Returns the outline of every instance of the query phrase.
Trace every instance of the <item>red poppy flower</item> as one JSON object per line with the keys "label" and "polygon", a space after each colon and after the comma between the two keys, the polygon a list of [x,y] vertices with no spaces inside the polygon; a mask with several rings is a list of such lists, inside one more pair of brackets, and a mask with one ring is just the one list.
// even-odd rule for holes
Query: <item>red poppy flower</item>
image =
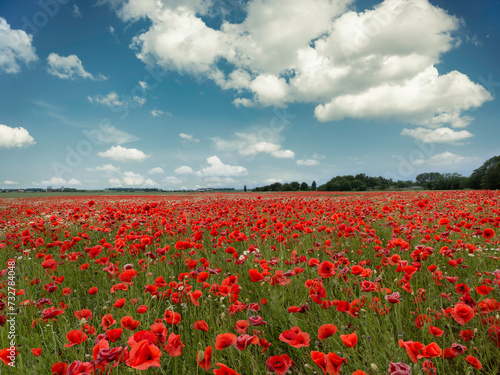
{"label": "red poppy flower", "polygon": [[318,273],[320,277],[325,278],[329,278],[335,275],[335,264],[329,261],[322,261],[318,268]]}
{"label": "red poppy flower", "polygon": [[107,314],[103,316],[101,320],[101,327],[104,329],[102,330],[106,330],[111,326],[117,323],[117,321],[113,318],[112,314]]}
{"label": "red poppy flower", "polygon": [[121,322],[121,327],[128,329],[132,331],[136,329],[140,324],[140,321],[136,320],[134,320],[131,316],[127,316],[123,318],[122,318],[120,324]]}
{"label": "red poppy flower", "polygon": [[333,324],[327,324],[320,326],[318,330],[318,338],[319,340],[323,340],[333,335],[337,332],[337,327]]}
{"label": "red poppy flower", "polygon": [[222,350],[227,347],[231,346],[235,343],[237,338],[235,334],[231,333],[222,333],[224,334],[220,334],[216,337],[215,348],[217,350]]}
{"label": "red poppy flower", "polygon": [[453,308],[451,311],[451,315],[455,321],[461,325],[465,324],[473,318],[475,314],[473,309],[469,305],[462,303],[457,303]]}
{"label": "red poppy flower", "polygon": [[214,375],[242,375],[237,373],[235,373],[237,372],[221,363],[217,363],[218,367],[219,366],[221,367],[218,369],[214,369]]}
{"label": "red poppy flower", "polygon": [[484,238],[488,240],[493,238],[494,236],[495,238],[495,232],[494,230],[490,228],[487,228],[483,230],[482,235]]}
{"label": "red poppy flower", "polygon": [[198,320],[193,324],[193,328],[196,330],[200,330],[206,332],[210,331],[209,330],[209,327],[207,323],[203,320]]}
{"label": "red poppy flower", "polygon": [[437,357],[441,356],[442,352],[442,350],[434,341],[423,348],[421,350],[421,356],[425,358],[430,358]]}
{"label": "red poppy flower", "polygon": [[347,362],[346,358],[340,357],[336,354],[331,352],[326,355],[322,352],[312,351],[311,356],[316,365],[317,365],[323,370],[325,374],[334,375],[339,375],[342,364]]}
{"label": "red poppy flower", "polygon": [[355,346],[356,346],[358,339],[357,335],[354,331],[353,333],[346,335],[340,335],[340,337],[343,343],[348,347],[352,348]]}
{"label": "red poppy flower", "polygon": [[98,288],[94,286],[95,287],[91,287],[88,291],[87,293],[90,295],[93,295],[97,293],[98,292]]}
{"label": "red poppy flower", "polygon": [[461,330],[459,333],[459,337],[466,342],[472,339],[473,337],[473,331],[469,329],[465,330]]}
{"label": "red poppy flower", "polygon": [[418,342],[408,341],[404,341],[400,339],[398,343],[400,347],[404,347],[410,359],[411,360],[415,363],[417,363],[418,359],[421,358],[420,352],[424,347],[424,345]]}
{"label": "red poppy flower", "polygon": [[86,341],[87,339],[87,335],[81,330],[73,330],[69,332],[68,332],[66,336],[69,342],[63,346],[67,347],[70,347],[81,343]]}
{"label": "red poppy flower", "polygon": [[76,375],[80,374],[83,375],[87,375],[91,374],[94,370],[94,366],[90,362],[86,362],[84,363],[80,361],[77,360],[70,364],[68,368],[67,373],[70,375]]}
{"label": "red poppy flower", "polygon": [[166,310],[164,314],[164,316],[163,320],[164,320],[170,325],[176,325],[180,323],[181,319],[181,315],[178,313],[170,310]]}
{"label": "red poppy flower", "polygon": [[247,320],[239,320],[236,322],[236,326],[235,328],[238,334],[243,334],[247,333],[248,326],[249,324]]}
{"label": "red poppy flower", "polygon": [[493,291],[493,288],[487,285],[482,285],[475,288],[477,293],[480,295],[487,295]]}
{"label": "red poppy flower", "polygon": [[206,371],[209,371],[211,366],[211,362],[212,348],[211,346],[207,346],[204,352],[198,351],[197,354],[197,361],[198,365]]}
{"label": "red poppy flower", "polygon": [[78,311],[77,312],[76,310],[74,314],[76,318],[80,320],[84,318],[87,320],[91,320],[93,317],[91,310],[87,309],[83,309]]}
{"label": "red poppy flower", "polygon": [[284,354],[282,355],[276,355],[271,357],[266,360],[266,365],[269,370],[274,372],[279,375],[285,375],[290,367],[294,366],[293,362],[288,355]]}
{"label": "red poppy flower", "polygon": [[126,364],[130,367],[134,368],[138,370],[143,370],[147,369],[151,367],[160,367],[161,350],[153,344],[151,344],[146,340],[142,340],[133,346],[130,352],[129,359],[127,359]]}
{"label": "red poppy flower", "polygon": [[429,328],[429,333],[437,337],[441,337],[443,335],[444,331],[439,328],[435,326],[430,325]]}
{"label": "red poppy flower", "polygon": [[41,347],[39,348],[32,348],[31,351],[32,353],[35,357],[39,357],[42,353],[42,349]]}
{"label": "red poppy flower", "polygon": [[257,270],[255,269],[250,269],[249,271],[249,275],[251,280],[251,282],[258,282],[264,279],[263,275]]}
{"label": "red poppy flower", "polygon": [[136,270],[130,269],[131,270],[127,270],[121,273],[119,277],[121,282],[130,282],[133,278],[137,276],[138,272]]}
{"label": "red poppy flower", "polygon": [[479,370],[482,369],[482,365],[480,361],[476,358],[470,355],[469,354],[466,358],[466,360],[470,365]]}
{"label": "red poppy flower", "polygon": [[67,371],[69,366],[67,363],[61,362],[57,362],[59,363],[54,363],[51,368],[52,375],[67,375]]}
{"label": "red poppy flower", "polygon": [[400,296],[399,292],[396,291],[391,294],[387,294],[384,298],[390,303],[395,304],[400,303]]}
{"label": "red poppy flower", "polygon": [[123,307],[125,303],[125,298],[120,298],[122,299],[118,299],[113,305],[114,307],[119,308]]}
{"label": "red poppy flower", "polygon": [[137,313],[142,314],[146,313],[148,309],[148,306],[144,305],[140,305],[137,310]]}
{"label": "red poppy flower", "polygon": [[168,338],[167,344],[163,346],[165,350],[170,356],[174,357],[179,356],[182,354],[182,349],[185,345],[181,342],[180,338],[180,334],[178,335],[171,333]]}
{"label": "red poppy flower", "polygon": [[106,332],[106,336],[110,342],[115,342],[121,337],[123,330],[123,328],[118,328],[116,329],[107,330]]}

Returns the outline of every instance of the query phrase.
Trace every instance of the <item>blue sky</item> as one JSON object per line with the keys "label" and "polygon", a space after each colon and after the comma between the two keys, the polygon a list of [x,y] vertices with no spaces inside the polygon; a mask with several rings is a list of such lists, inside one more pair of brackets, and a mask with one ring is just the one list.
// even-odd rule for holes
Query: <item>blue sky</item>
{"label": "blue sky", "polygon": [[46,0],[25,2],[1,1],[0,7],[0,188],[61,186],[81,188],[132,187],[157,187],[165,189],[260,186],[277,181],[324,182],[337,175],[362,173],[405,180],[425,171],[456,172],[466,175],[500,151],[500,111],[494,91],[500,90],[500,1],[410,0],[360,1],[338,0],[255,0],[251,1],[155,0]]}

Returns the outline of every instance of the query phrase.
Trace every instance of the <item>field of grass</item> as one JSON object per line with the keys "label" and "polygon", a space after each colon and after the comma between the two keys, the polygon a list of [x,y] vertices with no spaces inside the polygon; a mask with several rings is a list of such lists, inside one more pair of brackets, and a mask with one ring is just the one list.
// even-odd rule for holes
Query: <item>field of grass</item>
{"label": "field of grass", "polygon": [[488,191],[341,194],[308,193],[286,194],[144,194],[99,196],[43,195],[37,198],[0,196],[0,360],[0,373],[25,374],[258,374],[411,374],[500,374],[500,266],[499,261],[500,193]]}

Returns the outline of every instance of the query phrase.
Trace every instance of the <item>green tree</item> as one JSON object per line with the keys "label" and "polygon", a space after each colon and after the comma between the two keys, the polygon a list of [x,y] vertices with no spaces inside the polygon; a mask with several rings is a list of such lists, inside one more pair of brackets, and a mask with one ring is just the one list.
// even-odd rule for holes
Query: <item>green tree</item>
{"label": "green tree", "polygon": [[311,186],[311,190],[314,191],[316,191],[317,188],[316,181],[313,181]]}
{"label": "green tree", "polygon": [[300,186],[300,190],[303,191],[307,191],[309,188],[307,183],[306,182],[302,182]]}
{"label": "green tree", "polygon": [[247,192],[247,187],[248,186],[244,185],[244,190],[243,188],[244,192]]}
{"label": "green tree", "polygon": [[294,181],[290,183],[290,190],[294,191],[298,191],[300,189],[300,185],[299,182],[295,181]]}
{"label": "green tree", "polygon": [[499,166],[500,164],[500,156],[496,156],[491,158],[484,162],[482,166],[473,171],[469,179],[469,187],[476,189],[497,189],[500,184]]}

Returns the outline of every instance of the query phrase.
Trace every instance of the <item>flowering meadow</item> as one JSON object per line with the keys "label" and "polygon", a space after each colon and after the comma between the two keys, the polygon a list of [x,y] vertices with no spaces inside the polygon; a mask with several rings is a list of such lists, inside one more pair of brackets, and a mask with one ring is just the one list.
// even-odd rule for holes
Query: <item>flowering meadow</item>
{"label": "flowering meadow", "polygon": [[90,196],[0,199],[0,374],[8,374],[296,374],[444,374],[500,374],[500,191],[454,191],[450,192],[420,192],[344,194],[317,193],[277,194],[207,194],[152,196]]}

